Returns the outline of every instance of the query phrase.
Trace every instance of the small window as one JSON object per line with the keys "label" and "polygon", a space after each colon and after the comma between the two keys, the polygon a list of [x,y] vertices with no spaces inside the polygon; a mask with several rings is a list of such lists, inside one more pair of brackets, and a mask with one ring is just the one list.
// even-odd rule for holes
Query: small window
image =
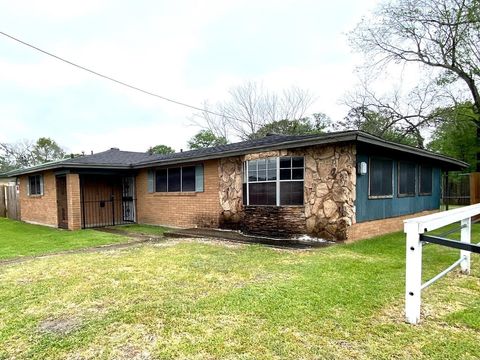
{"label": "small window", "polygon": [[196,166],[176,167],[177,168],[159,169],[155,171],[155,192],[188,192],[203,191],[203,173],[201,165]]}
{"label": "small window", "polygon": [[293,181],[289,182],[280,182],[280,205],[302,205],[304,197],[304,185],[303,181]]}
{"label": "small window", "polygon": [[420,195],[431,195],[432,193],[432,183],[433,177],[432,172],[432,168],[427,166],[420,166],[419,173],[419,191]]}
{"label": "small window", "polygon": [[260,183],[251,183],[249,189],[249,205],[276,205],[276,182],[262,182]]}
{"label": "small window", "polygon": [[416,166],[414,163],[406,162],[399,162],[398,167],[398,196],[400,197],[415,196],[416,192]]}
{"label": "small window", "polygon": [[378,198],[393,197],[393,161],[386,159],[370,158],[369,183],[369,196],[374,198]]}
{"label": "small window", "polygon": [[179,168],[171,168],[169,169],[168,170],[168,192],[177,192],[181,191],[181,169]]}
{"label": "small window", "polygon": [[34,175],[28,177],[28,187],[29,189],[28,194],[31,195],[43,195],[43,176],[41,175]]}
{"label": "small window", "polygon": [[156,192],[166,192],[167,190],[167,169],[156,170],[156,178],[155,176],[156,184]]}
{"label": "small window", "polygon": [[183,167],[182,170],[182,191],[187,192],[191,192],[195,191],[195,167],[193,166],[189,166],[187,167]]}

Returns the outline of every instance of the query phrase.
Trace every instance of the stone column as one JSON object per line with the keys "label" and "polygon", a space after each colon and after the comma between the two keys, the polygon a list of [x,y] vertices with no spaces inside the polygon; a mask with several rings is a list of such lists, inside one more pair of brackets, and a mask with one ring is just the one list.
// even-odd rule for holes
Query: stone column
{"label": "stone column", "polygon": [[68,217],[68,230],[77,230],[81,228],[81,212],[80,189],[80,179],[78,174],[66,174],[67,186],[67,195]]}

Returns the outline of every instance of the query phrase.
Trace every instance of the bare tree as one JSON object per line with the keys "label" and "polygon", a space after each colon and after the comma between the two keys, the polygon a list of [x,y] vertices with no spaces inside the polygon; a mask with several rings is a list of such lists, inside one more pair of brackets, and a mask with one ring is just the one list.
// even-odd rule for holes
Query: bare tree
{"label": "bare tree", "polygon": [[35,145],[34,141],[26,140],[22,140],[14,143],[0,143],[0,156],[2,163],[3,170],[5,171],[16,168],[21,168],[31,166],[36,164],[34,153]]}
{"label": "bare tree", "polygon": [[204,103],[205,111],[199,114],[195,114],[196,118],[195,123],[213,132],[216,136],[228,139],[235,137],[244,140],[252,138],[257,134],[259,129],[270,123],[281,120],[297,120],[303,118],[314,100],[314,96],[308,91],[294,87],[284,90],[280,94],[265,89],[263,85],[255,82],[249,82],[233,88],[228,92],[229,96],[229,100],[210,106],[207,101]]}
{"label": "bare tree", "polygon": [[[350,109],[348,116],[342,121],[337,123],[337,128],[342,128],[367,130],[375,135],[386,138],[392,138],[391,133],[396,133],[400,135],[394,137],[401,142],[403,137],[410,144],[424,149],[424,138],[421,132],[434,124],[438,117],[435,111],[442,97],[446,97],[435,84],[430,83],[418,85],[406,93],[399,88],[392,89],[388,94],[379,95],[372,90],[368,81],[362,81],[356,89],[345,96],[344,102]],[[374,117],[377,121],[373,125]]]}
{"label": "bare tree", "polygon": [[65,157],[65,152],[53,139],[42,137],[36,140],[38,141],[24,140],[18,141],[14,143],[0,143],[0,172],[8,171],[12,169],[29,167],[55,160],[59,160]]}
{"label": "bare tree", "polygon": [[[367,71],[371,72],[383,69],[391,63],[408,64],[419,64],[425,69],[432,69],[436,71],[435,82],[446,91],[449,86],[459,86],[468,90],[456,94],[456,102],[472,101],[475,118],[474,120],[477,126],[477,138],[480,138],[480,95],[477,83],[480,79],[480,0],[398,0],[382,4],[372,16],[363,20],[350,35],[351,43],[355,49],[365,54],[368,59]],[[417,117],[410,117],[412,123],[422,125],[424,118],[419,115],[423,109],[416,108]],[[422,96],[429,101],[435,99],[427,93]],[[402,117],[405,121],[409,113],[402,113]],[[477,171],[480,171],[480,161],[477,165]],[[430,92],[433,87],[423,89]],[[425,104],[420,100],[419,105]],[[480,160],[480,153],[476,160]]]}

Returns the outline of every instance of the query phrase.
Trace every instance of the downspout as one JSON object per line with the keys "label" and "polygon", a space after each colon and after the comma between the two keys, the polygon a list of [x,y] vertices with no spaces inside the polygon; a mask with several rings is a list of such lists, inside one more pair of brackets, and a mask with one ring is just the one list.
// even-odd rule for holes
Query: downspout
{"label": "downspout", "polygon": [[449,208],[449,192],[448,179],[448,175],[449,171],[447,169],[445,176],[445,200],[445,208],[448,212]]}

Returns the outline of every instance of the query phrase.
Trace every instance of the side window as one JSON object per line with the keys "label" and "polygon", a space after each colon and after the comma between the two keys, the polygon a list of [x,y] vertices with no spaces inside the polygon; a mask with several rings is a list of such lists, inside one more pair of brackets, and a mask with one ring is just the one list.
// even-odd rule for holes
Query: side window
{"label": "side window", "polygon": [[388,159],[374,158],[370,158],[369,165],[370,165],[369,174],[369,197],[374,198],[378,198],[393,197],[393,161]]}
{"label": "side window", "polygon": [[427,166],[420,166],[419,173],[419,194],[422,195],[431,195],[432,193],[432,187],[433,187],[432,183],[433,181],[432,168]]}
{"label": "side window", "polygon": [[416,166],[414,163],[406,162],[398,162],[398,196],[400,197],[415,196],[416,192]]}
{"label": "side window", "polygon": [[304,201],[304,157],[273,157],[264,159],[252,160],[245,162],[244,167],[243,202],[246,205],[276,205],[280,206],[287,205],[303,205]]}
{"label": "side window", "polygon": [[196,166],[191,166],[157,169],[155,172],[155,192],[203,192],[203,165],[198,165]]}
{"label": "side window", "polygon": [[280,157],[280,205],[303,205],[304,201],[304,157]]}
{"label": "side window", "polygon": [[28,194],[31,196],[39,195],[43,195],[43,176],[41,175],[31,175],[33,176],[28,176]]}

